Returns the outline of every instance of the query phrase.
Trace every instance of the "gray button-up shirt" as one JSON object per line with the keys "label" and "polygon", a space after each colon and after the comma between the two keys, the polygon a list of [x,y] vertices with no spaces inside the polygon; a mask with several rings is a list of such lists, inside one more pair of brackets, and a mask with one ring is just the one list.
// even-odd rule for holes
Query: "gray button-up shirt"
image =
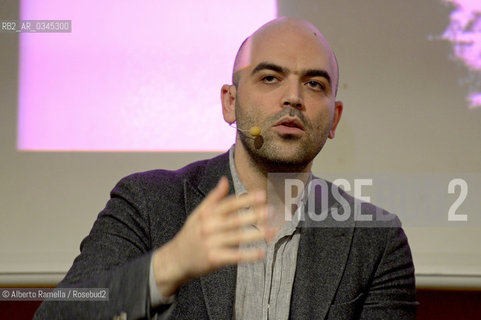
{"label": "gray button-up shirt", "polygon": [[[280,320],[289,318],[290,302],[296,268],[297,252],[299,243],[300,233],[297,228],[299,219],[293,219],[285,224],[270,244],[264,241],[246,245],[241,245],[241,248],[263,248],[266,252],[266,259],[253,263],[242,263],[237,266],[237,277],[234,314],[235,320],[246,319],[271,319]],[[236,195],[240,195],[247,192],[237,173],[234,162],[234,146],[229,151],[230,168]],[[301,201],[295,214],[297,214],[305,207]],[[257,228],[253,224],[250,228]]]}

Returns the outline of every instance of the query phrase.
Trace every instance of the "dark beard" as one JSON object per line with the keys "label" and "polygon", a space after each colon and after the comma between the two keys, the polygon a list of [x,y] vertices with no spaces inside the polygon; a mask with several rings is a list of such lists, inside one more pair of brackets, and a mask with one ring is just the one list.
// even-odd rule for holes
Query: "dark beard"
{"label": "dark beard", "polygon": [[[275,151],[268,154],[261,152],[256,152],[263,146],[258,147],[254,141],[254,146],[252,146],[252,138],[246,133],[239,131],[240,140],[248,154],[251,161],[250,166],[254,166],[258,168],[267,175],[269,173],[273,173],[290,172],[295,173],[300,172],[304,172],[305,168],[311,163],[312,159],[288,159],[284,160],[280,159],[274,155]],[[293,137],[291,138],[287,137],[284,139],[297,139],[297,137]],[[262,136],[259,137],[263,140]]]}
{"label": "dark beard", "polygon": [[[267,118],[260,123],[256,123],[255,117],[247,113],[243,114],[239,113],[242,108],[238,100],[236,102],[236,120],[242,120],[237,122],[238,127],[244,130],[237,130],[241,142],[248,154],[250,159],[250,166],[258,168],[267,175],[267,173],[284,172],[304,172],[322,148],[327,138],[327,127],[321,130],[323,136],[322,143],[318,149],[313,150],[308,138],[301,146],[293,147],[298,150],[295,157],[283,157],[282,151],[271,141],[276,139],[273,132],[269,130],[256,137],[252,137],[246,130],[259,124],[264,129],[269,128],[285,116],[296,117],[302,122],[307,132],[311,134],[316,130],[310,120],[303,114],[301,110],[288,106],[284,107],[280,112]],[[290,140],[294,144],[298,140],[303,138],[293,135],[285,135],[281,138],[288,144]]]}

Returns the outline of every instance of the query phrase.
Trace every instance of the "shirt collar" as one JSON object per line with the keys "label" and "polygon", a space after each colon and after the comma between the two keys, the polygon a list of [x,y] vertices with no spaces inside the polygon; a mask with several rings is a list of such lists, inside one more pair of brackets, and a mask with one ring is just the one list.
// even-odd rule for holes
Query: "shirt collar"
{"label": "shirt collar", "polygon": [[229,149],[229,164],[233,182],[234,188],[234,189],[236,196],[239,196],[245,193],[247,193],[247,191],[240,179],[237,172],[235,165],[234,158],[234,153],[235,145],[231,145],[233,146]]}

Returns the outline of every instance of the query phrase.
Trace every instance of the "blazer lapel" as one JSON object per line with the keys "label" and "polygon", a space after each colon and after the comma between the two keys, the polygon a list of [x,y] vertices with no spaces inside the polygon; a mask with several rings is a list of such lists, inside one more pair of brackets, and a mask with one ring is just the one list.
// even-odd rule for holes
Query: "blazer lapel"
{"label": "blazer lapel", "polygon": [[[205,303],[207,310],[210,319],[215,320],[232,319],[234,305],[237,268],[233,266],[222,268],[210,274],[201,277],[200,280]],[[234,192],[229,166],[229,160],[228,153],[224,154],[211,160],[206,165],[204,174],[197,187],[193,186],[189,181],[185,181],[184,186],[186,211],[190,213],[202,202],[205,197],[216,185],[221,176],[227,176],[230,186],[230,193]]]}
{"label": "blazer lapel", "polygon": [[[321,223],[310,221],[308,214],[305,221],[301,221],[301,234],[298,252],[295,278],[292,293],[290,313],[292,319],[324,319],[333,300],[344,271],[350,251],[354,228],[354,220],[345,221],[341,225],[329,217]],[[342,214],[342,208],[336,200],[329,196],[329,210],[336,208]]]}

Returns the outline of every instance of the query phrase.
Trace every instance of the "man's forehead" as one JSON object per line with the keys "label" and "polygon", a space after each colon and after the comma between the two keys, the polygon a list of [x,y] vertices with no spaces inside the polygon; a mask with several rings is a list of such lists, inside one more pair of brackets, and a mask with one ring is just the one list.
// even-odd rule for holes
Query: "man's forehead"
{"label": "man's forehead", "polygon": [[282,65],[282,61],[275,61],[284,57],[284,61],[291,62],[295,62],[296,58],[301,56],[310,54],[311,59],[305,59],[305,65],[299,66],[305,69],[316,68],[322,68],[329,72],[334,80],[337,80],[337,64],[333,53],[327,41],[317,28],[308,22],[300,19],[283,17],[272,21],[266,24],[259,29],[247,39],[243,43],[238,53],[234,66],[234,72],[238,72],[249,68],[255,68],[258,63],[268,61]]}
{"label": "man's forehead", "polygon": [[294,71],[299,71],[307,69],[320,68],[329,69],[329,63],[330,49],[316,41],[308,41],[294,35],[278,34],[277,37],[271,37],[271,39],[257,41],[253,40],[249,52],[248,57],[245,61],[246,63],[245,67],[254,67],[259,63],[265,61],[269,61],[283,66]]}

